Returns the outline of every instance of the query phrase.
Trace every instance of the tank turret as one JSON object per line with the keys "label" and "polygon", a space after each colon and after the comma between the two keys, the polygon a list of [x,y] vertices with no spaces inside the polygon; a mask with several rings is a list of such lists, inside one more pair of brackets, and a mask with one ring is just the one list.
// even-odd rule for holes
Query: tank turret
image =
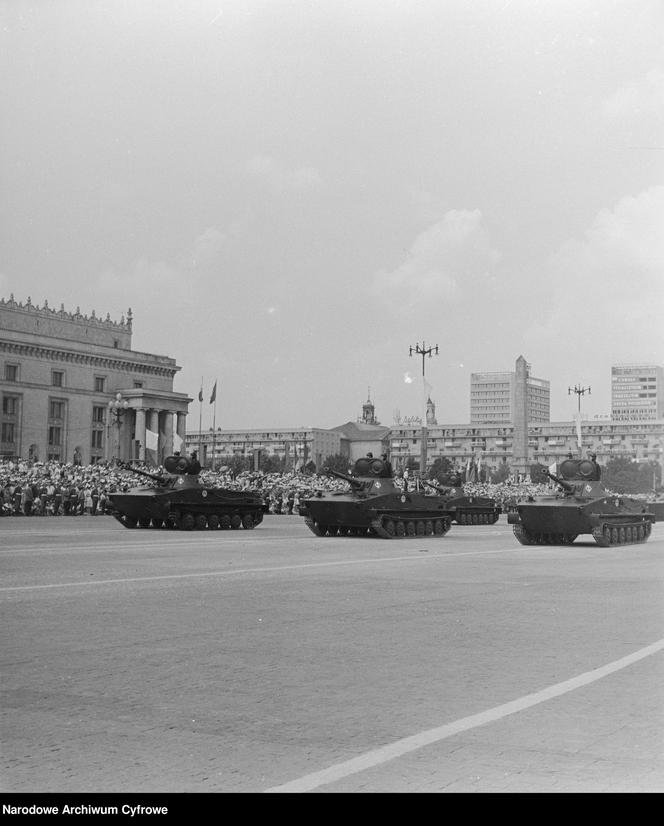
{"label": "tank turret", "polygon": [[552,480],[559,486],[560,492],[554,496],[542,496],[516,505],[516,510],[508,515],[508,522],[513,525],[514,534],[520,543],[526,545],[570,545],[580,534],[591,534],[597,544],[603,547],[644,542],[650,535],[655,518],[646,503],[610,492],[601,482],[601,468],[593,457],[589,459],[566,459],[560,464],[557,475],[538,465],[530,475],[534,481]]}
{"label": "tank turret", "polygon": [[200,481],[198,462],[185,457],[172,455],[164,459],[164,472],[152,473],[121,462],[121,467],[157,484],[132,489],[127,492],[108,494],[114,509],[112,514],[124,527],[131,528],[142,527],[190,529],[242,528],[251,529],[263,520],[263,502],[259,491],[224,489],[206,485]]}
{"label": "tank turret", "polygon": [[328,469],[328,474],[347,483],[351,490],[318,491],[316,495],[301,502],[300,512],[311,531],[318,536],[370,536],[384,538],[419,536],[442,536],[450,529],[451,515],[442,497],[427,496],[422,492],[404,490],[392,477],[391,467],[388,460],[368,457],[356,460],[351,475]]}

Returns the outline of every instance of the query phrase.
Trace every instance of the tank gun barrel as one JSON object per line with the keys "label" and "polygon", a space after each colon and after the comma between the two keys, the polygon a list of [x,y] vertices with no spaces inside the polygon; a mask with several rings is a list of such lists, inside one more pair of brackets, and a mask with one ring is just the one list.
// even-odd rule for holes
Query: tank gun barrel
{"label": "tank gun barrel", "polygon": [[327,468],[325,472],[329,475],[343,480],[351,484],[352,487],[356,489],[360,489],[363,485],[362,481],[354,477],[340,472],[330,468]]}
{"label": "tank gun barrel", "polygon": [[118,464],[122,469],[130,471],[138,475],[157,481],[163,481],[163,477],[161,474],[151,473],[134,467],[130,464],[123,462],[119,461]]}
{"label": "tank gun barrel", "polygon": [[424,485],[429,487],[439,493],[445,495],[449,493],[453,489],[449,486],[443,486],[436,483],[430,480],[422,480]]}
{"label": "tank gun barrel", "polygon": [[551,479],[555,482],[567,492],[573,492],[575,486],[551,473],[547,468],[543,472],[545,476]]}

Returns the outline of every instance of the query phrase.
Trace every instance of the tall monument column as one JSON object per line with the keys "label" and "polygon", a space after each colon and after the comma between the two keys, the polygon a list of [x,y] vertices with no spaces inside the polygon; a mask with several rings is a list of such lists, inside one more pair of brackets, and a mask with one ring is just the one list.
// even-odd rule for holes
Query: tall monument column
{"label": "tall monument column", "polygon": [[519,356],[516,362],[513,405],[513,470],[520,474],[529,474],[528,446],[528,390],[527,386],[528,372],[528,366],[523,356]]}

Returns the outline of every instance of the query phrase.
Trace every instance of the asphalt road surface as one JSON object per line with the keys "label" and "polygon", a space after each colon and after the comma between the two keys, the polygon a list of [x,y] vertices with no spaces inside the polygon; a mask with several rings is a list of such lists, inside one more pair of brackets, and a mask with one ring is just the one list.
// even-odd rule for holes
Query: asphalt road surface
{"label": "asphalt road surface", "polygon": [[269,516],[253,531],[185,532],[125,529],[110,517],[0,518],[2,724],[2,793],[181,792],[663,792],[664,784],[664,525],[658,523],[646,544],[602,550],[586,535],[569,547],[520,546],[503,518],[495,526],[453,527],[446,536],[397,540],[315,537],[297,516]]}

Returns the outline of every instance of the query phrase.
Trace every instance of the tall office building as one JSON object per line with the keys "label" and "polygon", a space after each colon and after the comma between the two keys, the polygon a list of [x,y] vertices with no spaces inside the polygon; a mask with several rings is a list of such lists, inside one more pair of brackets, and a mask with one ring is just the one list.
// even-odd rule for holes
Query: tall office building
{"label": "tall office building", "polygon": [[[475,425],[510,423],[514,421],[517,402],[517,372],[498,372],[496,373],[472,373],[470,388],[470,422]],[[545,423],[550,421],[550,382],[530,376],[530,365],[524,362],[525,370],[527,417],[529,423]],[[523,400],[519,398],[518,402],[520,406]]]}
{"label": "tall office building", "polygon": [[664,368],[650,364],[623,364],[611,367],[611,418],[615,421],[646,421],[664,418]]}

